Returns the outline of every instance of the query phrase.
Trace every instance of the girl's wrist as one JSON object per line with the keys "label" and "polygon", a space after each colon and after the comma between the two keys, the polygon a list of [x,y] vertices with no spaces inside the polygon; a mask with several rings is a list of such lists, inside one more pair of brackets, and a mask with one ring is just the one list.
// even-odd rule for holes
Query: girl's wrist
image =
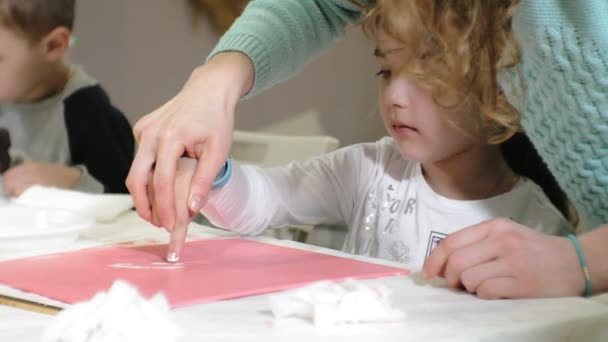
{"label": "girl's wrist", "polygon": [[212,185],[212,190],[220,189],[222,187],[230,180],[232,173],[232,162],[230,157],[228,157],[227,160],[224,165],[220,170],[217,175]]}

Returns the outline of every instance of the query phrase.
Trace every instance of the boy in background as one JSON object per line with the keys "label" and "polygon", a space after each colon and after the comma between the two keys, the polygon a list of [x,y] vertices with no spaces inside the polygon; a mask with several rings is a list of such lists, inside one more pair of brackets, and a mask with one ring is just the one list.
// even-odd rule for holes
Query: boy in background
{"label": "boy in background", "polygon": [[1,177],[4,192],[11,197],[18,196],[30,186],[35,184],[95,193],[126,193],[125,181],[133,158],[134,144],[131,127],[124,115],[110,103],[109,97],[99,84],[80,67],[69,65],[63,60],[69,47],[75,12],[75,0],[0,0],[0,127],[6,128],[10,134],[11,148],[11,166]]}

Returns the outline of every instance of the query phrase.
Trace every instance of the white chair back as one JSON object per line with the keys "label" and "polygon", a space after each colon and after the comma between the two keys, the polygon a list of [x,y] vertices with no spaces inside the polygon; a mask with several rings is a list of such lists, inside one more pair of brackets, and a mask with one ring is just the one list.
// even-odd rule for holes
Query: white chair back
{"label": "white chair back", "polygon": [[[330,152],[335,150],[339,147],[339,142],[336,138],[329,136],[292,136],[254,132],[244,131],[234,131],[231,152],[232,158],[243,164],[248,164],[263,167],[269,167],[285,165],[292,161],[302,161],[312,157]],[[276,229],[267,230],[265,234],[281,239],[288,239],[303,242],[309,242],[312,237],[314,228],[313,226],[298,225]]]}
{"label": "white chair back", "polygon": [[232,158],[244,164],[249,164],[264,167],[269,167],[288,164],[291,161],[301,161],[319,155],[333,151],[338,148],[339,142],[336,138],[328,136],[292,136],[262,133],[245,131],[234,131],[231,152]]}

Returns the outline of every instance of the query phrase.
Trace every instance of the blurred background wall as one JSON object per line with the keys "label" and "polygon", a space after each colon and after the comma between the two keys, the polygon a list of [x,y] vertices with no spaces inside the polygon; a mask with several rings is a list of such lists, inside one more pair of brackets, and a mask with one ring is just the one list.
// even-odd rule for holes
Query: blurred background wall
{"label": "blurred background wall", "polygon": [[[179,91],[193,69],[202,63],[220,37],[205,20],[195,26],[186,0],[79,0],[75,32],[78,41],[70,55],[73,63],[82,64],[106,88],[115,104],[121,108],[133,123],[139,118],[161,105]],[[377,81],[374,75],[377,67],[372,55],[373,45],[357,28],[353,28],[345,39],[307,66],[301,74],[255,98],[242,102],[237,111],[236,129],[305,135],[312,134],[327,134],[337,137],[342,145],[375,140],[385,134],[377,112]]]}

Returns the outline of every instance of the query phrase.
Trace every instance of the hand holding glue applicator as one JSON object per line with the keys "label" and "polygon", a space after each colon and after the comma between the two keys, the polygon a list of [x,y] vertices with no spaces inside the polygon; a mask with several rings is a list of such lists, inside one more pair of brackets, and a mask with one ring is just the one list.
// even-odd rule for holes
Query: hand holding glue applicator
{"label": "hand holding glue applicator", "polygon": [[[187,217],[190,219],[186,222],[181,222],[178,220],[170,233],[170,239],[167,256],[167,261],[173,263],[179,260],[182,248],[185,242],[187,233],[187,227],[190,221],[197,213],[190,212],[189,215],[178,215],[178,217]],[[220,169],[212,186],[212,190],[218,189],[225,185],[231,177],[232,171],[232,165],[231,158],[229,157],[223,167]],[[177,182],[182,181],[178,179]]]}

